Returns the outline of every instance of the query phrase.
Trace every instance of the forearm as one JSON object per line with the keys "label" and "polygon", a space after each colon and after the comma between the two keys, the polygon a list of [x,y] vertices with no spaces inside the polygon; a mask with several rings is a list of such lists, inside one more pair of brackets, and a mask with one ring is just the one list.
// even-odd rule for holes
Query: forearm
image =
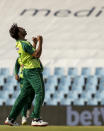
{"label": "forearm", "polygon": [[40,40],[39,43],[39,45],[35,52],[34,52],[32,56],[37,57],[35,58],[40,58],[42,51],[42,42],[44,41]]}
{"label": "forearm", "polygon": [[37,42],[37,41],[33,41],[33,46],[36,50]]}
{"label": "forearm", "polygon": [[36,46],[38,41],[36,37],[32,37],[33,45],[33,46],[36,50]]}
{"label": "forearm", "polygon": [[33,42],[33,46],[36,50],[36,45],[38,44],[34,43]]}
{"label": "forearm", "polygon": [[42,53],[42,44],[39,44],[37,51],[36,57],[39,58],[40,58],[40,57]]}

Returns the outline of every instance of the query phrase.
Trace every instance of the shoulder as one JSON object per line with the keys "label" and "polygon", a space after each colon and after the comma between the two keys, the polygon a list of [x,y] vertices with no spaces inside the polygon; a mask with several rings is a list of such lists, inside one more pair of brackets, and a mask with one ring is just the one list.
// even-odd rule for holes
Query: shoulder
{"label": "shoulder", "polygon": [[26,41],[21,41],[21,44],[24,51],[30,54],[32,54],[35,50],[31,44],[30,42]]}

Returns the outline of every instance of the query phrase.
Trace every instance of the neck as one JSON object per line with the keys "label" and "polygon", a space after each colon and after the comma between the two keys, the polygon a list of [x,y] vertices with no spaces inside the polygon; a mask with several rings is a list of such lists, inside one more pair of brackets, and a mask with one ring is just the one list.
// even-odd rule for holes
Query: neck
{"label": "neck", "polygon": [[27,40],[24,38],[20,38],[17,40]]}

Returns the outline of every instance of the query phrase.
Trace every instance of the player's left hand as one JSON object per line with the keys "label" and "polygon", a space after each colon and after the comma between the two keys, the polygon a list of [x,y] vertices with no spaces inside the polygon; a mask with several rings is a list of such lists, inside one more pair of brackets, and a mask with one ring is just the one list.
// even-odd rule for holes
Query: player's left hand
{"label": "player's left hand", "polygon": [[32,37],[32,41],[36,44],[38,41],[36,37]]}
{"label": "player's left hand", "polygon": [[15,78],[18,82],[19,80],[19,76],[17,75],[15,75]]}

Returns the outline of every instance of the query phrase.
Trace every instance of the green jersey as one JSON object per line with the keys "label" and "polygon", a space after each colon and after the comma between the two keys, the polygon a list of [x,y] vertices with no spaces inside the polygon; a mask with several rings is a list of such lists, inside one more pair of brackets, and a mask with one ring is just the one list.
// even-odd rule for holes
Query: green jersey
{"label": "green jersey", "polygon": [[[23,78],[23,72],[24,66],[23,65],[20,57],[18,57],[15,64],[15,75],[19,74],[19,76],[22,80]],[[42,72],[43,70],[43,66],[40,60],[39,59],[41,70]]]}
{"label": "green jersey", "polygon": [[29,43],[31,42],[19,40],[16,42],[16,49],[18,53],[22,63],[25,69],[40,68],[41,68],[40,61],[39,59],[32,56],[32,54],[33,54],[35,50],[31,44]]}

